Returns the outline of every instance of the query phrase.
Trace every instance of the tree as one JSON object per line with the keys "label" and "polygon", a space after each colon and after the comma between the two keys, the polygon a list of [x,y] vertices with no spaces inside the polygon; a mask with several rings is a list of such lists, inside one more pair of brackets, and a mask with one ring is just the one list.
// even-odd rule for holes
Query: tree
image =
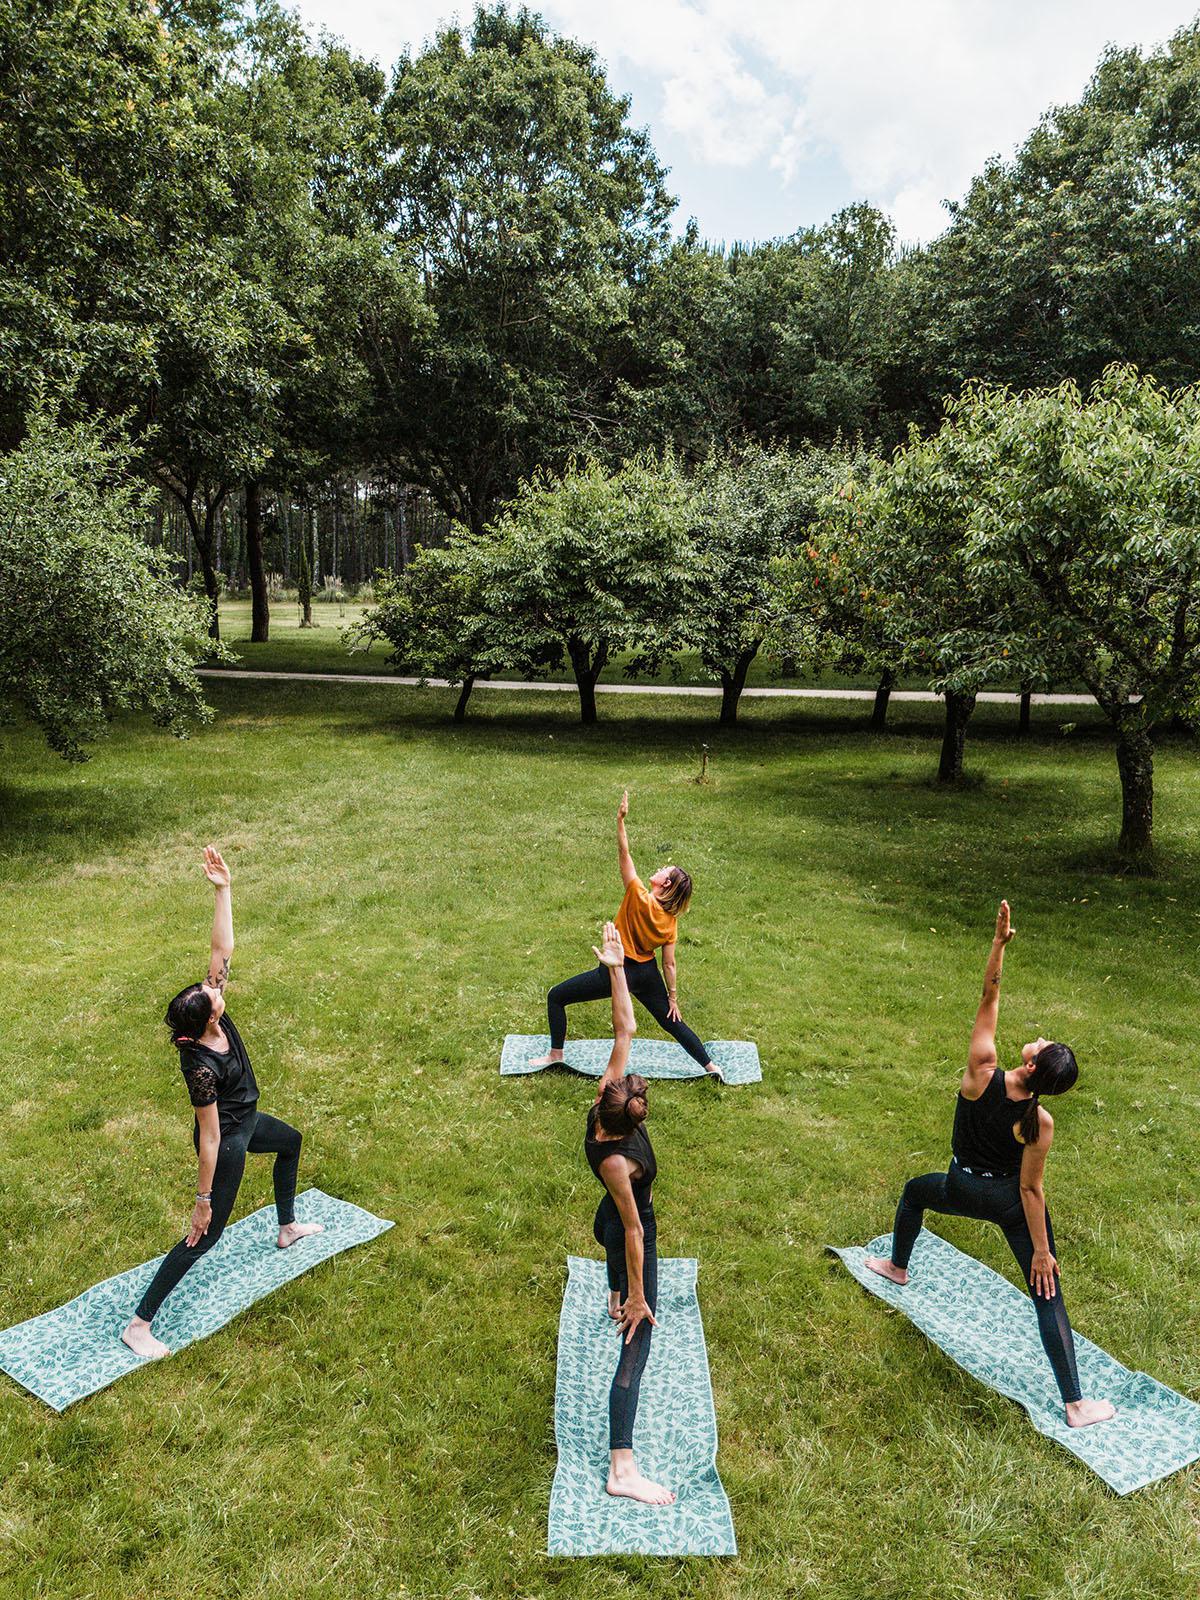
{"label": "tree", "polygon": [[610,473],[594,461],[573,465],[559,478],[540,475],[524,486],[494,527],[495,544],[487,587],[489,616],[507,619],[547,665],[567,655],[578,687],[582,722],[596,721],[595,685],[604,666],[620,651],[632,651],[628,671],[654,671],[687,640],[687,621],[695,605],[696,565],[689,534],[689,491],[673,460],[642,456]]}
{"label": "tree", "polygon": [[70,760],[80,760],[117,712],[140,710],[177,734],[210,717],[195,670],[198,659],[209,652],[205,603],[174,585],[167,561],[146,546],[142,531],[148,516],[147,489],[130,472],[129,450],[93,426],[78,422],[63,428],[43,409],[29,414],[24,442],[0,460],[0,705],[7,714],[22,713],[40,727],[52,749]]}
{"label": "tree", "polygon": [[913,399],[922,387],[931,408],[968,378],[1020,386],[1052,384],[1070,377],[1086,387],[1114,360],[1130,361],[1169,384],[1195,381],[1200,374],[1195,332],[1200,318],[1200,270],[1194,245],[1200,222],[1200,194],[1193,177],[1200,150],[1200,24],[1193,23],[1145,57],[1135,49],[1108,49],[1079,102],[1046,113],[1011,161],[992,160],[952,212],[951,226],[913,262],[912,292],[921,306],[921,334],[907,353]]}
{"label": "tree", "polygon": [[1001,388],[972,387],[951,405],[941,433],[922,450],[921,472],[955,483],[964,508],[965,560],[986,587],[1007,590],[1030,621],[1025,637],[1035,665],[1052,654],[1094,694],[1113,728],[1122,795],[1119,855],[1134,866],[1148,863],[1152,850],[1154,730],[1175,716],[1191,721],[1200,703],[1200,387],[1170,392],[1128,366],[1113,366],[1085,397],[1074,384],[1017,394]]}
{"label": "tree", "polygon": [[393,647],[387,663],[425,678],[436,677],[461,686],[453,720],[463,722],[474,683],[502,671],[533,671],[541,662],[528,648],[522,629],[491,610],[488,593],[492,544],[459,527],[444,548],[421,548],[402,573],[380,573],[375,582],[376,603],[352,632],[353,641],[366,644],[382,638]]}
{"label": "tree", "polygon": [[[689,637],[704,665],[722,683],[721,724],[733,726],[749,668],[772,632],[777,594],[777,563],[796,552],[805,540],[826,496],[863,463],[863,452],[841,444],[827,451],[814,446],[798,452],[750,447],[734,456],[713,457],[693,478],[693,536],[696,560],[696,591],[689,622]],[[791,637],[788,654],[800,653],[796,636]]]}
{"label": "tree", "polygon": [[671,205],[647,136],[628,127],[629,100],[614,95],[592,50],[552,34],[532,12],[498,6],[477,8],[469,34],[448,27],[419,53],[401,57],[385,112],[387,147],[380,185],[395,255],[417,266],[429,322],[416,328],[406,310],[395,324],[387,298],[365,309],[362,335],[376,381],[376,451],[412,482],[428,487],[446,513],[478,533],[536,469],[562,467],[583,441],[597,442],[609,421],[604,402],[611,385],[602,356],[627,311],[630,277],[663,238]]}

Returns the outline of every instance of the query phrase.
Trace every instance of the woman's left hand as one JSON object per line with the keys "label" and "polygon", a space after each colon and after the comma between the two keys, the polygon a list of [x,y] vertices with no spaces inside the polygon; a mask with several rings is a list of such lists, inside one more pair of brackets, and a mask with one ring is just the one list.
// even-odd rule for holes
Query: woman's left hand
{"label": "woman's left hand", "polygon": [[1056,1277],[1059,1271],[1056,1259],[1048,1249],[1035,1251],[1031,1267],[1031,1281],[1034,1293],[1047,1298],[1053,1298],[1056,1292]]}

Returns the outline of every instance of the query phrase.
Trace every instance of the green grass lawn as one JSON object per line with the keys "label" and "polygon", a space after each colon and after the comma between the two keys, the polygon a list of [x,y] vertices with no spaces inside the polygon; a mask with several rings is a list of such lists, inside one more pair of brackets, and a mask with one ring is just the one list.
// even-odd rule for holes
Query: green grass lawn
{"label": "green grass lawn", "polygon": [[[1119,809],[1113,753],[1094,719],[1064,738],[1048,720],[1020,744],[1005,713],[979,712],[967,758],[978,783],[956,794],[933,788],[938,708],[906,706],[878,740],[842,707],[757,703],[735,734],[715,736],[705,706],[634,698],[604,704],[599,726],[580,729],[568,704],[490,693],[462,728],[447,724],[450,694],[378,688],[218,683],[216,723],[182,744],[140,725],[121,725],[86,768],[71,769],[11,730],[2,784],[5,1108],[0,1125],[0,1316],[16,1322],[164,1249],[177,1237],[195,1187],[188,1104],[160,1019],[168,996],[204,969],[211,896],[197,866],[201,844],[218,840],[233,865],[237,947],[230,998],[270,1109],[304,1129],[303,1179],[396,1220],[393,1231],[286,1286],[212,1337],[56,1417],[0,1378],[0,1592],[16,1597],[420,1597],[424,1600],[599,1600],[603,1597],[1156,1600],[1196,1593],[1200,1473],[1191,1471],[1123,1500],[854,1284],[821,1247],[887,1230],[903,1178],[945,1162],[953,1098],[1000,894],[1015,906],[1001,1032],[1006,1059],[1039,1030],[1074,1044],[1081,1085],[1059,1108],[1048,1180],[1067,1300],[1077,1327],[1130,1365],[1200,1393],[1196,1166],[1200,805],[1193,748],[1167,745],[1158,755],[1159,876],[1129,881],[1103,868]],[[567,1252],[589,1253],[597,1188],[581,1156],[588,1083],[566,1076],[498,1079],[501,1036],[540,1029],[546,985],[589,964],[593,932],[619,898],[611,813],[628,783],[635,858],[683,862],[698,884],[678,962],[685,1013],[704,1035],[758,1040],[766,1081],[738,1092],[696,1082],[651,1087],[661,1252],[697,1256],[726,1483],[743,1552],[736,1561],[550,1560],[542,1553],[552,1472],[555,1339]],[[999,1231],[946,1218],[938,1231],[1011,1276]],[[252,1157],[236,1215],[268,1200],[269,1164]],[[701,739],[713,745],[712,782],[694,784]]]}

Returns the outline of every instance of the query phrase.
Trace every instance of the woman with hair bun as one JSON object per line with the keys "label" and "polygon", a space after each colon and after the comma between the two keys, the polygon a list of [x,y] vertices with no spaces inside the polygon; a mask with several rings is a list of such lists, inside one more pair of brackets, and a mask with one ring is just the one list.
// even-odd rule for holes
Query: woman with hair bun
{"label": "woman with hair bun", "polygon": [[995,1222],[1003,1231],[1033,1298],[1041,1340],[1056,1379],[1070,1427],[1083,1427],[1112,1418],[1115,1409],[1109,1401],[1082,1399],[1070,1324],[1061,1293],[1053,1232],[1043,1189],[1044,1171],[1053,1136],[1053,1121],[1040,1099],[1069,1091],[1079,1075],[1074,1054],[1067,1045],[1039,1038],[1023,1047],[1021,1066],[1006,1071],[998,1066],[995,1037],[1004,949],[1014,935],[1007,901],[1001,902],[966,1067],[960,1084],[952,1133],[953,1158],[948,1171],[928,1174],[907,1182],[896,1213],[890,1259],[867,1257],[866,1266],[893,1282],[906,1285],[908,1264],[926,1210]]}
{"label": "woman with hair bun", "polygon": [[[682,1019],[678,1001],[676,950],[678,918],[686,912],[692,896],[692,880],[687,872],[675,865],[660,867],[645,884],[638,875],[629,850],[625,821],[629,806],[628,790],[624,792],[617,810],[618,861],[625,893],[614,921],[625,951],[623,968],[628,990],[649,1012],[659,1026],[673,1037],[709,1075],[723,1082],[722,1069],[712,1061],[703,1042]],[[544,1067],[563,1063],[567,1025],[566,1006],[610,997],[612,986],[608,970],[602,962],[597,967],[553,986],[547,997],[550,1050],[529,1063],[533,1067]],[[661,948],[663,955],[661,973],[655,954]]]}
{"label": "woman with hair bun", "polygon": [[622,1336],[621,1351],[609,1394],[610,1468],[606,1485],[608,1493],[655,1505],[670,1505],[676,1493],[641,1476],[633,1455],[633,1432],[642,1375],[648,1358],[657,1302],[657,1252],[652,1187],[658,1168],[645,1124],[648,1113],[647,1084],[639,1075],[624,1076],[635,1025],[625,970],[625,952],[615,923],[605,924],[603,949],[593,949],[600,963],[610,971],[614,1044],[601,1089],[587,1116],[584,1154],[605,1190],[594,1219],[594,1237],[605,1251],[609,1291],[608,1309]]}
{"label": "woman with hair bun", "polygon": [[243,1041],[225,1007],[225,991],[234,947],[230,872],[218,850],[206,846],[202,870],[216,890],[210,963],[206,980],[183,989],[171,1000],[165,1017],[195,1115],[193,1138],[198,1157],[196,1197],[187,1236],[167,1253],[121,1338],[137,1355],[151,1360],[171,1353],[151,1332],[151,1323],[163,1301],[193,1265],[219,1241],[237,1198],[247,1153],[275,1153],[274,1192],[279,1228],[276,1247],[286,1248],[306,1236],[323,1231],[323,1225],[296,1223],[293,1208],[302,1135],[289,1125],[257,1110],[258,1088]]}

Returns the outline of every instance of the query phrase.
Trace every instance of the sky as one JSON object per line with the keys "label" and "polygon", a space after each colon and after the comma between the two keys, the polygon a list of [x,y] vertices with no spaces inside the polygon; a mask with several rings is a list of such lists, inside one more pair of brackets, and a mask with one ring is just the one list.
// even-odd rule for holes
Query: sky
{"label": "sky", "polygon": [[[844,205],[866,199],[892,217],[901,243],[925,242],[946,227],[945,200],[960,197],[991,155],[1009,156],[1049,105],[1078,99],[1106,46],[1154,48],[1194,18],[1186,3],[1147,0],[947,0],[548,0],[534,7],[554,29],[592,44],[606,64],[611,85],[632,97],[631,122],[647,128],[679,203],[674,222],[678,232],[694,216],[705,239],[729,242],[775,238],[824,221]],[[327,30],[386,66],[454,18],[468,22],[473,8],[450,0],[300,0],[297,9],[312,33]]]}

